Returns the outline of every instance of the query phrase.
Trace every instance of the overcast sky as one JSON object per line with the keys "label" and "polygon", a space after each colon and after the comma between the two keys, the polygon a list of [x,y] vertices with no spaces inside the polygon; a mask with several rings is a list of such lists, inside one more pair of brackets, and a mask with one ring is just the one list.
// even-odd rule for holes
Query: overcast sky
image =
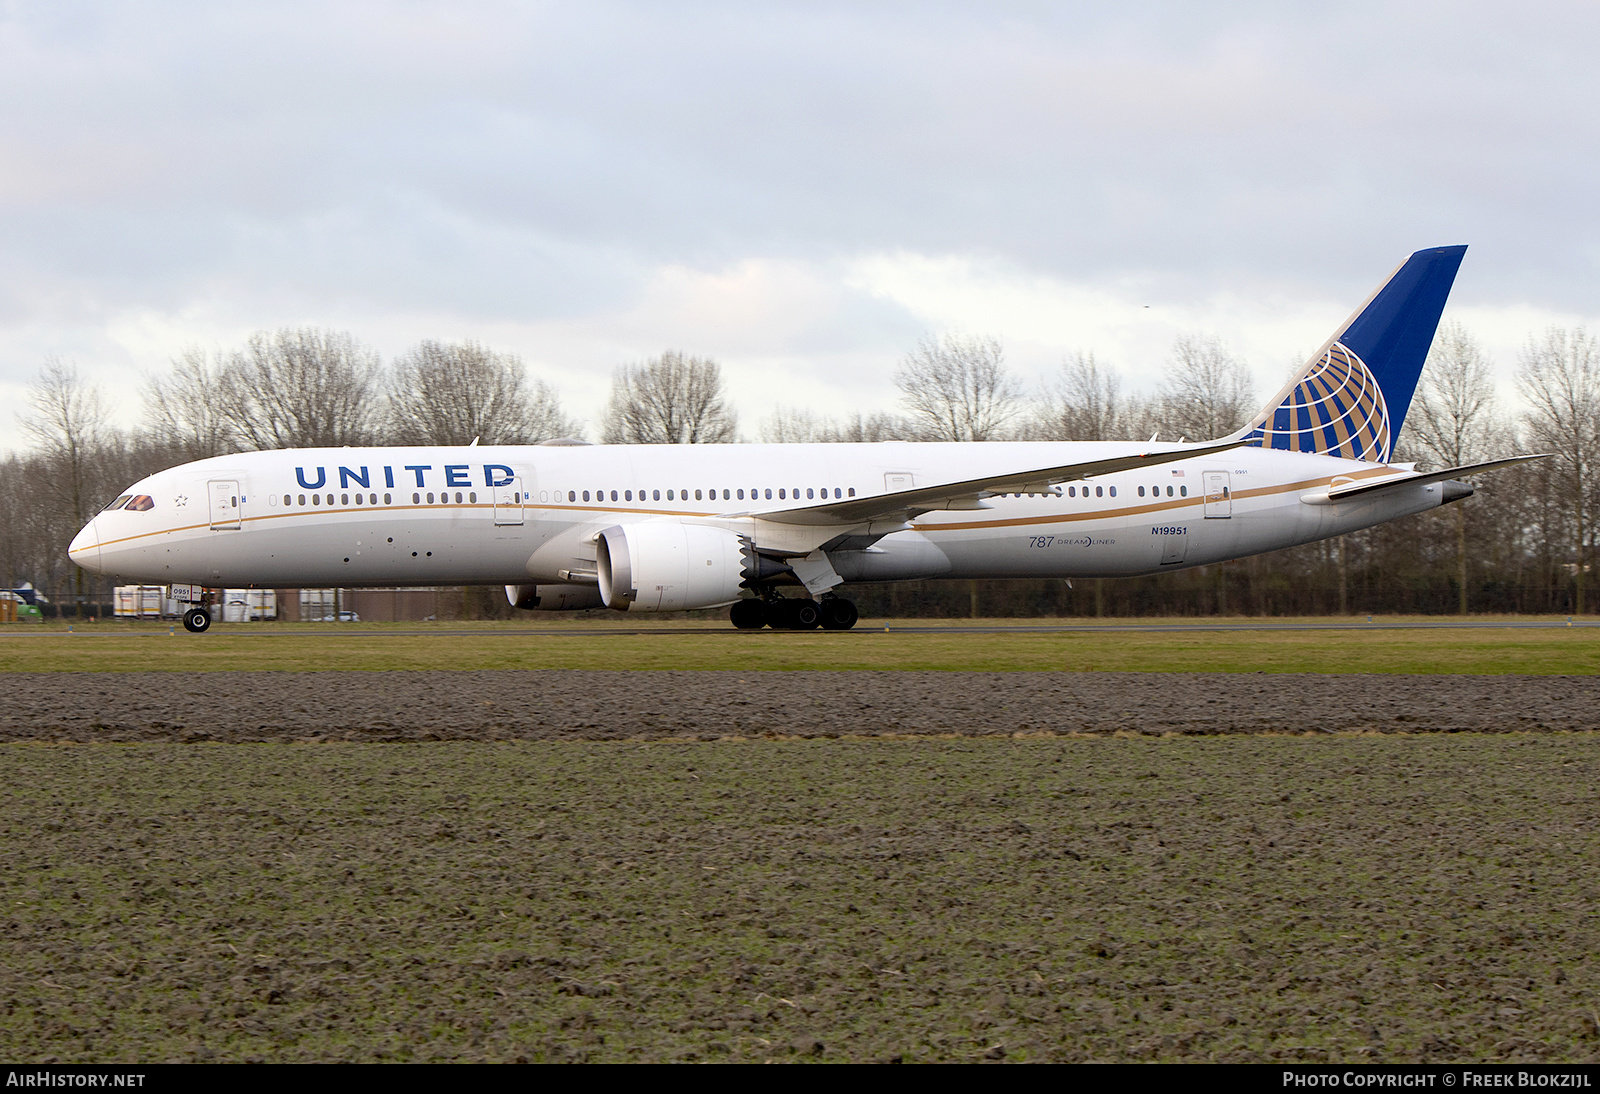
{"label": "overcast sky", "polygon": [[[748,437],[777,404],[831,413],[894,408],[893,368],[922,335],[947,331],[997,336],[1021,376],[1042,379],[1073,349],[1092,350],[1139,386],[1154,386],[1176,334],[1215,333],[1252,365],[1263,397],[1413,249],[1471,244],[1448,311],[1486,341],[1508,379],[1526,335],[1552,324],[1600,323],[1600,198],[1596,181],[1600,8],[1588,3],[1309,4],[829,3],[72,4],[0,2],[0,398],[16,409],[47,356],[73,361],[137,424],[141,380],[188,346],[231,349],[256,330],[309,325],[343,328],[390,356],[423,338],[474,339],[518,354],[595,434],[613,369],[674,347],[722,362]],[[0,412],[0,450],[23,444],[12,413]]]}

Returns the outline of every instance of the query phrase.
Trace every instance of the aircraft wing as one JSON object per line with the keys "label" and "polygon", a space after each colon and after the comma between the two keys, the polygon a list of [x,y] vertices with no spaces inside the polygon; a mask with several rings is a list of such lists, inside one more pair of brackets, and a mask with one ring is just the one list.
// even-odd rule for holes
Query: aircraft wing
{"label": "aircraft wing", "polygon": [[1016,492],[1043,492],[1054,484],[1196,458],[1212,456],[1245,445],[1247,441],[1235,440],[1166,451],[1144,452],[1126,456],[1015,472],[870,496],[829,501],[812,506],[769,512],[740,513],[776,523],[813,526],[854,524],[883,519],[905,520],[912,515],[933,510],[987,508],[979,503],[984,496]]}
{"label": "aircraft wing", "polygon": [[1533,454],[1516,456],[1482,463],[1460,466],[1422,474],[1412,473],[1375,481],[1365,480],[1332,487],[1327,491],[1328,501],[1335,502],[1382,491],[1396,486],[1424,484],[1454,479],[1534,460],[1547,458],[1552,454]]}

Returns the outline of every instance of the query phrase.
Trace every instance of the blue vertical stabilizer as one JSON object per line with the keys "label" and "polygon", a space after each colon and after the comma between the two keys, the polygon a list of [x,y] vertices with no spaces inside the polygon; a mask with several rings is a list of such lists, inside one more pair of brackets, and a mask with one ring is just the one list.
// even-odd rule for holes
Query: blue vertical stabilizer
{"label": "blue vertical stabilizer", "polygon": [[1386,463],[1414,393],[1444,306],[1466,249],[1465,245],[1421,250],[1411,255],[1238,436],[1250,438],[1263,446],[1288,451],[1312,452]]}

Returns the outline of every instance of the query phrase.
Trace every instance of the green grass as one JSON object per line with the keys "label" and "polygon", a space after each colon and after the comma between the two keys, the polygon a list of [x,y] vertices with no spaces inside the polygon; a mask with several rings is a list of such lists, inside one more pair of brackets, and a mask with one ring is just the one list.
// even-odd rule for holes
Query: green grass
{"label": "green grass", "polygon": [[[1172,622],[1150,632],[1112,629],[1055,633],[905,633],[896,626],[928,627],[924,622],[869,622],[852,632],[736,632],[723,623],[566,624],[535,633],[520,624],[406,624],[387,627],[320,628],[273,625],[222,627],[200,637],[176,628],[107,624],[0,630],[0,672],[486,669],[849,670],[1425,673],[1566,675],[1600,672],[1600,628],[1381,629],[1381,618],[1373,629],[1286,631],[1217,631],[1192,622]],[[438,634],[388,633],[434,628]],[[655,624],[665,633],[636,633]]]}

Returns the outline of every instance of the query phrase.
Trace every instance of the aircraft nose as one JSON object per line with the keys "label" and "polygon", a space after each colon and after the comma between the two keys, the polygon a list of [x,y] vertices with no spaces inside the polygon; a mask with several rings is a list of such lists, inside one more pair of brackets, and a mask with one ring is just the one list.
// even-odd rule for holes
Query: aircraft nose
{"label": "aircraft nose", "polygon": [[73,563],[87,570],[101,572],[101,559],[98,534],[96,526],[96,519],[92,518],[74,538],[69,546],[68,553]]}

